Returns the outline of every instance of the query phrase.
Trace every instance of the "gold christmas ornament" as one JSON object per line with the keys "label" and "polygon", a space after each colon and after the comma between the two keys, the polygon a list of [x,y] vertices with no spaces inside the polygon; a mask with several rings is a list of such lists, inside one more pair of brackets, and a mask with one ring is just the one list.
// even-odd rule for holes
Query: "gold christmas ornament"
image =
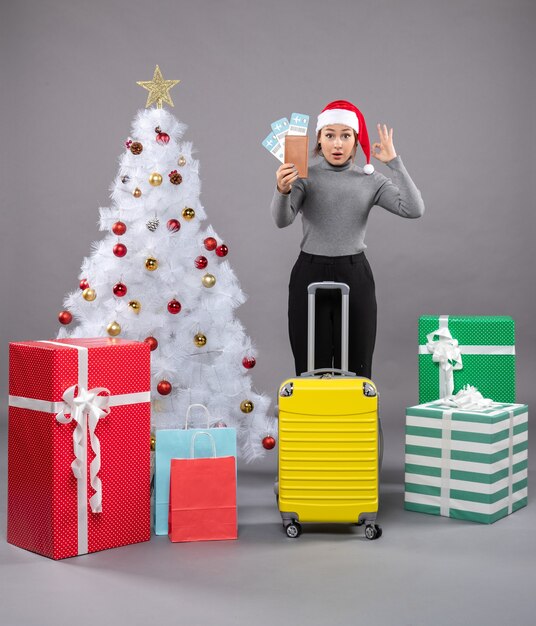
{"label": "gold christmas ornament", "polygon": [[93,301],[96,299],[97,295],[94,289],[90,288],[87,288],[83,290],[82,294],[83,298],[87,301]]}
{"label": "gold christmas ornament", "polygon": [[128,306],[138,315],[141,309],[141,304],[139,301],[135,300],[131,300],[130,302],[129,300]]}
{"label": "gold christmas ornament", "polygon": [[148,108],[154,103],[156,103],[157,108],[161,109],[163,101],[170,106],[174,106],[173,102],[169,94],[169,90],[180,82],[180,80],[164,80],[162,74],[158,65],[156,65],[152,81],[137,81],[138,85],[149,91],[146,104],[146,108]]}
{"label": "gold christmas ornament", "polygon": [[203,276],[201,280],[203,285],[207,288],[211,288],[216,284],[216,280],[215,276],[209,273],[208,273]]}
{"label": "gold christmas ornament", "polygon": [[207,341],[207,339],[205,335],[201,333],[197,333],[194,338],[194,344],[198,347],[202,347],[206,345]]}
{"label": "gold christmas ornament", "polygon": [[142,191],[138,188],[136,187],[132,193],[135,198],[137,198],[141,197],[142,193]]}
{"label": "gold christmas ornament", "polygon": [[107,325],[107,331],[110,336],[114,337],[120,334],[121,332],[121,328],[120,324],[115,321],[112,322]]}
{"label": "gold christmas ornament", "polygon": [[240,408],[242,412],[247,414],[252,412],[254,408],[254,403],[249,400],[245,400],[241,402],[240,407]]}
{"label": "gold christmas ornament", "polygon": [[156,187],[161,185],[163,180],[163,179],[162,175],[156,172],[154,172],[150,174],[149,178],[149,182],[152,186]]}
{"label": "gold christmas ornament", "polygon": [[148,271],[155,271],[158,267],[158,262],[156,258],[150,257],[145,260],[145,266]]}
{"label": "gold christmas ornament", "polygon": [[178,162],[177,162],[180,167],[182,167],[187,164],[185,163],[187,162],[185,157],[182,155],[181,155],[178,160]]}
{"label": "gold christmas ornament", "polygon": [[154,433],[151,433],[150,440],[150,449],[153,453],[155,451],[156,447],[156,438]]}
{"label": "gold christmas ornament", "polygon": [[187,207],[185,207],[182,212],[182,215],[184,219],[189,221],[193,219],[195,217],[195,213],[194,209]]}

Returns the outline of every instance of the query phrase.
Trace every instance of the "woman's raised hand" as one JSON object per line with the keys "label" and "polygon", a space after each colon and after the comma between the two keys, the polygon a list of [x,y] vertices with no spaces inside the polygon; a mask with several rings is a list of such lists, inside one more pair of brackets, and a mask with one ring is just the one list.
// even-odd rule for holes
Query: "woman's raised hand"
{"label": "woman's raised hand", "polygon": [[295,168],[294,164],[285,163],[279,167],[276,173],[277,185],[279,192],[284,194],[288,194],[291,190],[292,185],[298,177],[298,173],[296,168]]}
{"label": "woman's raised hand", "polygon": [[388,130],[386,125],[384,123],[382,127],[378,122],[377,127],[380,141],[373,143],[371,155],[385,164],[397,156],[393,143],[393,129]]}

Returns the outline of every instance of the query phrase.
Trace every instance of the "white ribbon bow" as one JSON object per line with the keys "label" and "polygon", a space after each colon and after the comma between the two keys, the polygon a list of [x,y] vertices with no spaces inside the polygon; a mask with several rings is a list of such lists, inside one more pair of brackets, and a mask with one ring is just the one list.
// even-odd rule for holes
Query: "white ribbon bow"
{"label": "white ribbon bow", "polygon": [[432,355],[433,362],[439,363],[440,369],[440,397],[442,398],[453,395],[454,383],[453,371],[463,369],[461,353],[457,340],[452,338],[449,328],[439,328],[427,336],[427,349]]}
{"label": "white ribbon bow", "polygon": [[449,406],[458,408],[469,411],[474,410],[483,410],[489,408],[493,405],[493,401],[491,399],[483,397],[476,387],[470,385],[466,385],[456,394],[443,400]]}
{"label": "white ribbon bow", "polygon": [[[98,421],[110,413],[109,402],[110,391],[105,388],[96,388],[89,390],[74,384],[66,390],[62,396],[65,406],[56,416],[56,420],[61,423],[66,424],[74,420],[77,424],[73,434],[73,445],[75,458],[71,465],[73,473],[78,481],[85,481],[84,469],[87,452],[85,443],[86,437],[86,428],[89,427],[90,442],[91,448],[95,456],[90,465],[90,484],[95,492],[89,500],[90,507],[93,513],[102,513],[102,483],[98,475],[101,464],[100,443],[95,433]],[[98,395],[104,392],[108,395]],[[74,395],[78,389],[78,395]]]}

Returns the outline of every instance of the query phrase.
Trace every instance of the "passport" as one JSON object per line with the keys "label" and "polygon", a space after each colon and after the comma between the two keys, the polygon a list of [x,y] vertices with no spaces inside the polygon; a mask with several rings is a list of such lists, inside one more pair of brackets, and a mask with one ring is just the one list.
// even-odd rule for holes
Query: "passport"
{"label": "passport", "polygon": [[294,164],[297,169],[300,178],[307,178],[308,174],[308,135],[293,135],[287,134],[285,139],[284,154],[284,162]]}

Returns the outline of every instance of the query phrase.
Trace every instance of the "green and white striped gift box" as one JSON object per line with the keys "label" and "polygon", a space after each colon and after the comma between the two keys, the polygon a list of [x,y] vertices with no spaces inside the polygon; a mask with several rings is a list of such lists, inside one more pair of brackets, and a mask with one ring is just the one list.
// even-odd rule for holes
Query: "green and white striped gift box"
{"label": "green and white striped gift box", "polygon": [[[498,402],[516,402],[515,350],[515,324],[513,318],[506,316],[477,316],[427,315],[419,317],[419,403],[430,402],[459,391],[467,384],[474,385],[486,397]],[[460,369],[449,373],[453,380],[453,390],[444,392],[447,374],[438,362],[434,362],[427,337],[439,329],[448,329],[460,352],[462,364]]]}
{"label": "green and white striped gift box", "polygon": [[493,403],[490,408],[470,411],[453,408],[441,400],[407,408],[406,414],[405,457],[405,509],[413,511],[485,523],[492,523],[525,506],[527,501],[528,408],[526,404]]}

